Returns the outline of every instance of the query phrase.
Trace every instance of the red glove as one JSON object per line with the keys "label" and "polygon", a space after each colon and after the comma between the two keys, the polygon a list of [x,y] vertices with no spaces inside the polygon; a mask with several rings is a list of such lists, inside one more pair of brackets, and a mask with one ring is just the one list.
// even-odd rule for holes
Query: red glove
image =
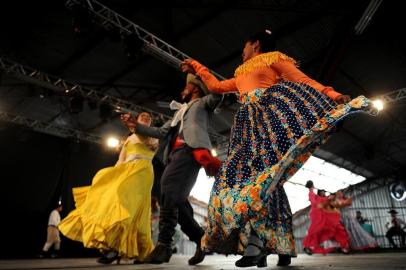
{"label": "red glove", "polygon": [[202,166],[205,170],[207,175],[210,176],[215,176],[219,170],[221,165],[221,161],[217,158],[212,156],[210,152],[206,149],[203,148],[193,149],[193,155],[195,159],[198,163],[202,165]]}

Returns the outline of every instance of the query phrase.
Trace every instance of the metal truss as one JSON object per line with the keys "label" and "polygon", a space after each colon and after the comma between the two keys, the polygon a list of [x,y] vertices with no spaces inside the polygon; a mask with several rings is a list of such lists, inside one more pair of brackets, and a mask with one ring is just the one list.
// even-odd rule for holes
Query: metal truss
{"label": "metal truss", "polygon": [[[67,96],[80,96],[87,99],[95,101],[101,104],[107,104],[113,107],[116,112],[128,112],[135,113],[143,111],[148,111],[154,118],[166,121],[172,118],[170,116],[157,112],[148,108],[136,105],[128,101],[115,97],[101,93],[92,89],[68,82],[62,79],[54,77],[35,69],[21,65],[13,61],[0,57],[0,70],[4,70],[8,74],[12,75],[29,83],[37,85]],[[209,132],[211,139],[216,142],[226,140],[225,136],[213,132]],[[67,137],[63,128],[60,135],[62,137]],[[80,131],[74,131],[78,134],[83,133]],[[57,132],[56,126],[53,130]]]}
{"label": "metal truss", "polygon": [[69,128],[53,125],[49,123],[44,122],[27,118],[22,116],[13,115],[5,112],[0,112],[0,121],[4,121],[24,126],[28,127],[36,131],[64,138],[70,138],[100,144],[102,144],[102,138],[93,134],[88,133]]}
{"label": "metal truss", "polygon": [[95,90],[72,83],[59,78],[54,77],[33,68],[24,66],[13,61],[0,57],[0,69],[4,70],[7,73],[30,83],[35,84],[67,96],[75,96],[75,95],[103,104],[103,103],[111,105],[116,112],[129,112],[136,113],[142,111],[148,111],[155,119],[160,117],[164,120],[170,119],[170,117],[161,113],[155,111],[148,108],[136,105],[128,101],[112,96],[104,94]]}
{"label": "metal truss", "polygon": [[406,88],[402,88],[397,90],[375,97],[378,99],[382,99],[384,102],[389,103],[396,102],[402,100],[406,98]]}
{"label": "metal truss", "polygon": [[369,4],[365,10],[362,16],[354,28],[355,32],[356,35],[360,35],[364,32],[365,28],[369,25],[372,19],[372,18],[381,4],[383,0],[371,0]]}
{"label": "metal truss", "polygon": [[[128,35],[135,34],[145,44],[141,47],[143,51],[171,65],[176,68],[179,68],[179,66],[183,60],[191,57],[182,52],[136,24],[98,2],[94,0],[68,0],[65,5],[69,8],[79,5],[88,10],[93,16],[94,21],[107,29],[117,28],[122,35]],[[221,79],[225,78],[214,71],[210,70],[214,75]]]}

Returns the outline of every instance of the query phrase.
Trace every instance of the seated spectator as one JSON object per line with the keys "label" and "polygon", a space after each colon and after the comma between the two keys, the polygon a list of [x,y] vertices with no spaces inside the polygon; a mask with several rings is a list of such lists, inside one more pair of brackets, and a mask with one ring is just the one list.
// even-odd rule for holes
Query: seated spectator
{"label": "seated spectator", "polygon": [[393,237],[396,235],[400,236],[401,240],[401,246],[405,248],[405,243],[406,233],[404,230],[405,226],[406,228],[406,223],[401,219],[396,216],[399,213],[395,210],[393,209],[387,212],[391,214],[391,219],[385,225],[388,230],[386,234],[386,236],[388,239],[390,243],[394,248],[398,248],[398,246],[394,241]]}

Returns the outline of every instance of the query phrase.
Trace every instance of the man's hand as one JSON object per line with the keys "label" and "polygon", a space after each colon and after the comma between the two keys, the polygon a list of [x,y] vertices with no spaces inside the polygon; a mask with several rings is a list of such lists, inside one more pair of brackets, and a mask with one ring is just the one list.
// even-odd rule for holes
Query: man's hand
{"label": "man's hand", "polygon": [[120,115],[120,118],[124,125],[132,132],[134,132],[136,127],[137,122],[135,118],[129,113],[128,113]]}
{"label": "man's hand", "polygon": [[341,95],[337,97],[335,101],[335,102],[339,104],[343,104],[347,103],[351,101],[351,99],[349,95]]}
{"label": "man's hand", "polygon": [[217,158],[212,156],[210,152],[206,149],[202,148],[197,148],[193,150],[193,154],[194,158],[205,170],[207,175],[210,176],[215,176],[218,172],[221,166],[221,161]]}
{"label": "man's hand", "polygon": [[186,59],[181,63],[180,67],[181,71],[185,73],[189,73],[194,74],[196,73],[192,65],[191,66],[192,59]]}
{"label": "man's hand", "polygon": [[204,168],[207,175],[210,176],[216,176],[219,171],[221,167],[221,162],[218,158],[214,157],[213,157],[210,163]]}

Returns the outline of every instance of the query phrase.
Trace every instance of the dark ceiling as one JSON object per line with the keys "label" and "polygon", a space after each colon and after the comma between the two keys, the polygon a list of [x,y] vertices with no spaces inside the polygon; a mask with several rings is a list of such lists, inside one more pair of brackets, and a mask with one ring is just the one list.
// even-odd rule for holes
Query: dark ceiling
{"label": "dark ceiling", "polygon": [[[362,95],[373,97],[406,87],[406,44],[403,40],[404,26],[401,10],[396,1],[383,0],[364,31],[356,35],[354,28],[371,1],[315,0],[304,0],[234,1],[231,5],[224,1],[174,1],[180,7],[165,7],[151,3],[151,7],[139,7],[139,1],[121,0],[100,1],[110,8],[226,77],[232,76],[234,70],[241,62],[240,56],[245,37],[261,29],[271,27],[273,32],[278,38],[278,49],[300,61],[302,71],[325,84],[335,87],[337,91],[354,96]],[[126,43],[119,37],[96,24],[86,24],[86,17],[78,35],[72,28],[72,12],[65,7],[65,1],[8,1],[0,6],[0,56],[74,83],[89,87],[97,91],[124,99],[145,107],[170,115],[169,109],[158,105],[177,97],[184,84],[185,75],[173,67],[147,54],[135,52],[136,56],[131,58],[127,57]],[[404,178],[406,165],[406,132],[405,99],[386,105],[386,109],[377,117],[358,115],[345,121],[342,128],[315,155],[368,177],[396,176]],[[85,102],[82,110],[72,106],[71,97],[54,93],[34,83],[29,83],[3,71],[0,75],[0,111],[102,136],[113,133],[126,134],[115,113],[102,117],[94,104]],[[214,130],[227,136],[237,103],[222,108],[215,116],[212,125]],[[228,103],[232,103],[233,98],[229,98]]]}

